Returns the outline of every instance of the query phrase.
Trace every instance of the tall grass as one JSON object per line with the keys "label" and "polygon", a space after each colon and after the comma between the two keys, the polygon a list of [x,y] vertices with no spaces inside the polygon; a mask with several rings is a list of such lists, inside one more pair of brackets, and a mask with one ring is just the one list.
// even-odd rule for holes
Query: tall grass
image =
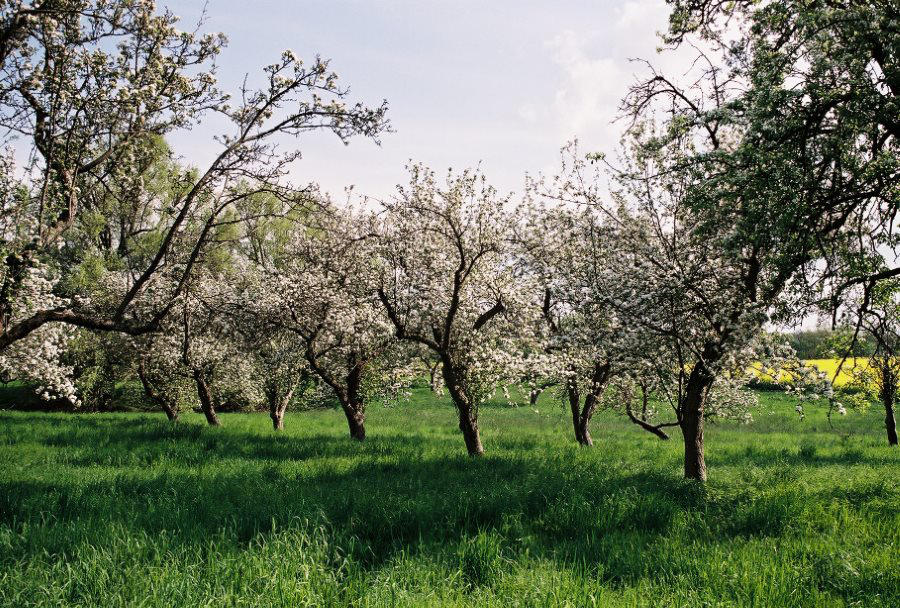
{"label": "tall grass", "polygon": [[600,414],[594,421],[594,449],[576,446],[565,413],[548,399],[535,408],[486,407],[481,414],[487,456],[476,460],[466,457],[450,405],[421,391],[408,406],[371,409],[366,443],[349,441],[340,412],[325,411],[288,415],[286,432],[275,435],[266,415],[224,414],[222,429],[206,428],[200,416],[190,415],[173,427],[161,415],[0,413],[0,606],[900,606],[900,450],[887,448],[877,410],[836,420],[834,430],[819,412],[798,421],[784,395],[765,392],[754,425],[711,424],[707,436],[711,481],[703,486],[681,480],[681,440],[662,442],[613,415]]}

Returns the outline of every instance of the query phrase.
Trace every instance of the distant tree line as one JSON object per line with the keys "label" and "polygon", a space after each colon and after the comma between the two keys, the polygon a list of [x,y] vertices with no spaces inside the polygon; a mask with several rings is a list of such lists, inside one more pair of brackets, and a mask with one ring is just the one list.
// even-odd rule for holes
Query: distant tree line
{"label": "distant tree line", "polygon": [[813,330],[801,330],[790,332],[784,334],[786,340],[799,359],[826,359],[838,356],[861,357],[870,357],[877,351],[876,341],[868,334],[863,334],[846,347],[841,346],[847,341],[848,330],[839,331],[824,329],[815,329]]}

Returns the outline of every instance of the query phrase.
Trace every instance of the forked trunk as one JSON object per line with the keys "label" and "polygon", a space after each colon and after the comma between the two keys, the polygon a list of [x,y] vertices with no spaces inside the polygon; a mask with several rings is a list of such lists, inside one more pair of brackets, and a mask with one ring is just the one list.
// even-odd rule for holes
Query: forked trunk
{"label": "forked trunk", "polygon": [[570,409],[572,414],[575,437],[580,444],[587,447],[594,446],[590,432],[590,422],[599,400],[610,377],[611,366],[608,362],[595,365],[588,391],[584,398],[584,404],[580,408],[580,394],[574,380],[571,382],[568,390],[569,394]]}
{"label": "forked trunk", "polygon": [[276,387],[267,390],[267,398],[269,405],[269,411],[273,424],[273,430],[279,431],[284,429],[284,418],[287,407],[291,399],[293,392],[292,388],[284,395],[279,395]]}
{"label": "forked trunk", "polygon": [[581,403],[580,394],[575,386],[568,387],[568,395],[572,419],[575,438],[578,443],[583,446],[589,447],[593,446],[589,425],[591,416],[593,412],[589,411],[589,398],[586,398],[585,408],[582,410]]}
{"label": "forked trunk", "polygon": [[222,426],[215,410],[213,394],[208,382],[201,369],[195,368],[193,374],[201,407],[207,421],[210,426]]}

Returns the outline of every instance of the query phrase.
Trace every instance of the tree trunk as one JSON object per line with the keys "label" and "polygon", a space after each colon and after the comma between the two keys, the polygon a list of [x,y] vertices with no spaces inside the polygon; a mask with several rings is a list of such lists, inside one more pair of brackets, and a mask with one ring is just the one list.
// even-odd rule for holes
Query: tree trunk
{"label": "tree trunk", "polygon": [[358,441],[362,441],[366,439],[364,406],[361,402],[356,404],[342,404],[342,408],[348,421],[349,433],[351,438]]}
{"label": "tree trunk", "polygon": [[441,392],[437,381],[438,379],[437,372],[441,362],[437,362],[432,365],[429,364],[429,372],[430,376],[429,383],[430,388],[433,394],[438,394]]}
{"label": "tree trunk", "polygon": [[193,374],[201,407],[207,421],[210,426],[222,426],[215,410],[213,395],[207,380],[201,369],[195,368]]}
{"label": "tree trunk", "polygon": [[350,437],[355,440],[362,441],[366,438],[365,425],[365,404],[360,394],[362,380],[363,366],[361,363],[352,367],[346,379],[346,392],[341,402],[342,407],[348,422]]}
{"label": "tree trunk", "polygon": [[585,398],[585,407],[581,408],[581,401],[579,392],[575,386],[568,387],[568,394],[575,438],[578,443],[583,446],[589,447],[593,446],[592,440],[589,427],[590,417],[593,413],[590,401],[590,396]]}
{"label": "tree trunk", "polygon": [[284,429],[284,416],[283,412],[277,411],[275,412],[270,412],[270,416],[272,420],[273,424],[273,429],[276,431],[280,431]]}
{"label": "tree trunk", "polygon": [[484,451],[480,438],[477,407],[472,406],[459,381],[460,374],[445,360],[442,364],[442,371],[445,384],[457,409],[459,417],[459,427],[463,435],[468,454],[473,457],[483,455]]}
{"label": "tree trunk", "polygon": [[292,397],[293,389],[288,390],[284,396],[279,396],[277,387],[267,388],[267,398],[269,405],[269,411],[273,424],[273,430],[279,431],[284,429],[284,418],[287,407]]}
{"label": "tree trunk", "polygon": [[896,428],[896,424],[893,407],[896,399],[897,385],[893,367],[890,360],[885,357],[881,358],[873,358],[877,363],[881,377],[881,388],[879,397],[881,398],[885,411],[885,425],[889,446],[895,446],[899,443]]}
{"label": "tree trunk", "polygon": [[159,406],[165,413],[170,422],[177,422],[179,414],[175,405],[172,400],[161,394],[154,388],[148,376],[144,367],[143,362],[138,364],[138,375],[146,396],[153,402]]}
{"label": "tree trunk", "polygon": [[896,427],[896,423],[893,408],[890,406],[886,406],[886,411],[885,422],[889,446],[898,446],[898,437]]}
{"label": "tree trunk", "polygon": [[161,406],[167,417],[168,421],[173,423],[178,421],[179,414],[176,410],[171,407],[166,403],[162,403]]}
{"label": "tree trunk", "polygon": [[688,380],[681,413],[680,427],[683,435],[684,443],[684,478],[705,481],[707,477],[704,449],[704,406],[707,393],[712,383],[712,379],[702,370],[697,371],[703,364],[697,363]]}
{"label": "tree trunk", "polygon": [[537,388],[531,388],[529,395],[529,402],[532,407],[536,406],[539,398],[543,391],[543,389]]}
{"label": "tree trunk", "polygon": [[609,379],[611,366],[608,362],[595,367],[591,381],[589,391],[584,398],[584,405],[580,408],[580,396],[576,385],[573,380],[569,388],[569,399],[576,439],[582,446],[592,447],[593,443],[590,431],[590,422],[599,399]]}
{"label": "tree trunk", "polygon": [[468,454],[473,457],[483,455],[484,451],[481,441],[477,420],[477,413],[467,406],[464,408],[459,408],[459,427],[463,435]]}
{"label": "tree trunk", "polygon": [[887,433],[888,441],[889,446],[898,446],[898,438],[894,411],[893,406],[893,400],[885,400],[884,404],[885,410],[885,425]]}

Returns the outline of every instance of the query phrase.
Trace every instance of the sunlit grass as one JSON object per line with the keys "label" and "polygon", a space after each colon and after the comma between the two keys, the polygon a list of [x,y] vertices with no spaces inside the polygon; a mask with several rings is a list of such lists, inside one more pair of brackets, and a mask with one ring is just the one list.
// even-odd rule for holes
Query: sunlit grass
{"label": "sunlit grass", "polygon": [[610,413],[595,417],[593,450],[576,447],[565,412],[547,397],[535,408],[492,405],[481,412],[486,456],[475,460],[466,457],[450,405],[419,390],[409,405],[393,408],[371,407],[366,443],[350,442],[339,411],[290,414],[284,434],[274,434],[265,415],[225,414],[223,429],[206,428],[193,413],[173,427],[161,415],[0,413],[0,606],[35,606],[880,606],[900,606],[900,490],[897,479],[900,451],[887,447],[877,409],[829,421],[813,407],[801,421],[784,395],[764,392],[753,425],[711,424],[706,432],[711,481],[705,487],[681,479],[681,438],[664,443]]}

